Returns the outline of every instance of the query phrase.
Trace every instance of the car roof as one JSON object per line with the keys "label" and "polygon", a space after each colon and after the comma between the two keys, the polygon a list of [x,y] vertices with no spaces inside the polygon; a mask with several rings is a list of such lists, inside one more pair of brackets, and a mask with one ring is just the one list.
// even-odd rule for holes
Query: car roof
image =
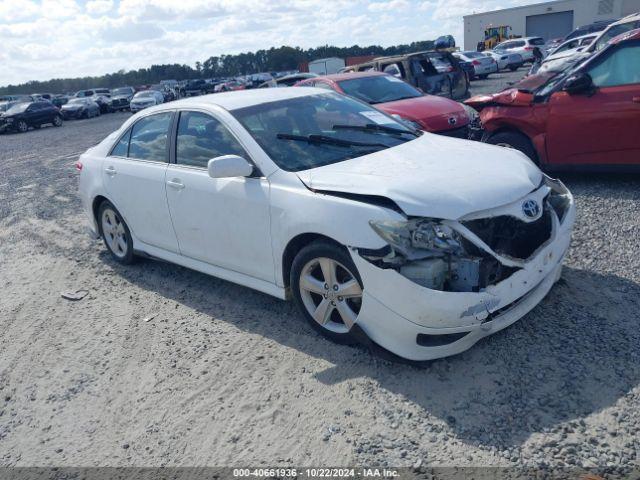
{"label": "car roof", "polygon": [[571,39],[562,42],[561,46],[567,43],[575,41],[578,41],[589,38],[593,38],[595,39],[599,34],[599,32],[593,32],[587,34],[571,38]]}
{"label": "car roof", "polygon": [[192,97],[179,100],[166,104],[176,108],[185,108],[199,106],[218,106],[227,110],[233,110],[266,103],[320,94],[325,94],[329,93],[327,90],[313,87],[299,88],[286,87],[284,88],[275,88],[253,89],[225,92],[200,96]]}
{"label": "car roof", "polygon": [[317,78],[319,80],[323,78],[336,82],[357,78],[371,77],[378,76],[389,76],[386,73],[377,71],[367,71],[363,72],[348,72],[336,74],[325,75]]}

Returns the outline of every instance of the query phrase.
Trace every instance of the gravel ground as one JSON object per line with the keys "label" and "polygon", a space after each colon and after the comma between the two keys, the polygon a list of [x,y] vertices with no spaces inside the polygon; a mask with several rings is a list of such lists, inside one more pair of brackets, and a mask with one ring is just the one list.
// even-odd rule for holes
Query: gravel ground
{"label": "gravel ground", "polygon": [[[0,319],[0,466],[188,466],[305,465],[328,466],[363,464],[418,467],[487,465],[545,468],[579,466],[603,473],[639,466],[640,442],[640,176],[576,175],[562,177],[578,199],[578,221],[562,280],[539,306],[515,325],[483,341],[466,353],[419,368],[386,362],[361,348],[338,346],[321,338],[300,319],[292,304],[170,264],[145,259],[127,268],[112,262],[101,244],[85,236],[73,165],[77,155],[119,126],[128,114],[113,114],[17,135],[0,135]],[[474,92],[491,91],[516,77],[508,74],[473,84]],[[60,292],[85,288],[90,294],[76,303],[61,298]]]}

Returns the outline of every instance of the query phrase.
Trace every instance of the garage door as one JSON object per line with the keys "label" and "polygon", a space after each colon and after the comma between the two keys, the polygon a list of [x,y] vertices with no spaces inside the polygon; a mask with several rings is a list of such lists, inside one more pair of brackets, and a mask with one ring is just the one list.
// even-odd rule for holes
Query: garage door
{"label": "garage door", "polygon": [[526,16],[526,36],[539,36],[547,40],[555,38],[563,37],[573,30],[573,11],[560,12],[538,15]]}

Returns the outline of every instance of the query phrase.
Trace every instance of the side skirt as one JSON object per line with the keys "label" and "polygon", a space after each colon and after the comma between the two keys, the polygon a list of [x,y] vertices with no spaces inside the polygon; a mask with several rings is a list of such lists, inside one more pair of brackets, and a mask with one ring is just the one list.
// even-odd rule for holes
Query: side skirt
{"label": "side skirt", "polygon": [[283,300],[287,298],[285,289],[274,284],[251,276],[216,266],[171,252],[149,245],[134,239],[134,250],[143,254],[185,267],[190,269],[244,286],[267,294]]}

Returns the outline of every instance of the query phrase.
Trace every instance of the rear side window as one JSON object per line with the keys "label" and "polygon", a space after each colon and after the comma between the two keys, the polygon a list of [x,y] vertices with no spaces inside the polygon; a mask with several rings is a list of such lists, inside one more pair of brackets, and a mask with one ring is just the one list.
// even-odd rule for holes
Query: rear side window
{"label": "rear side window", "polygon": [[532,38],[534,39],[530,39],[529,42],[531,45],[540,46],[544,45],[545,43],[544,39],[540,38]]}
{"label": "rear side window", "polygon": [[148,116],[141,119],[132,127],[128,153],[128,157],[141,160],[164,162],[168,162],[167,153],[167,143],[169,128],[172,117],[172,112],[167,112]]}
{"label": "rear side window", "polygon": [[250,159],[239,143],[222,123],[210,115],[198,112],[181,112],[178,126],[176,150],[176,164],[207,168],[208,161],[218,156],[229,155],[238,155]]}
{"label": "rear side window", "polygon": [[126,132],[120,139],[113,148],[110,154],[112,156],[127,157],[128,155],[129,142],[131,133],[131,128],[126,131]]}

